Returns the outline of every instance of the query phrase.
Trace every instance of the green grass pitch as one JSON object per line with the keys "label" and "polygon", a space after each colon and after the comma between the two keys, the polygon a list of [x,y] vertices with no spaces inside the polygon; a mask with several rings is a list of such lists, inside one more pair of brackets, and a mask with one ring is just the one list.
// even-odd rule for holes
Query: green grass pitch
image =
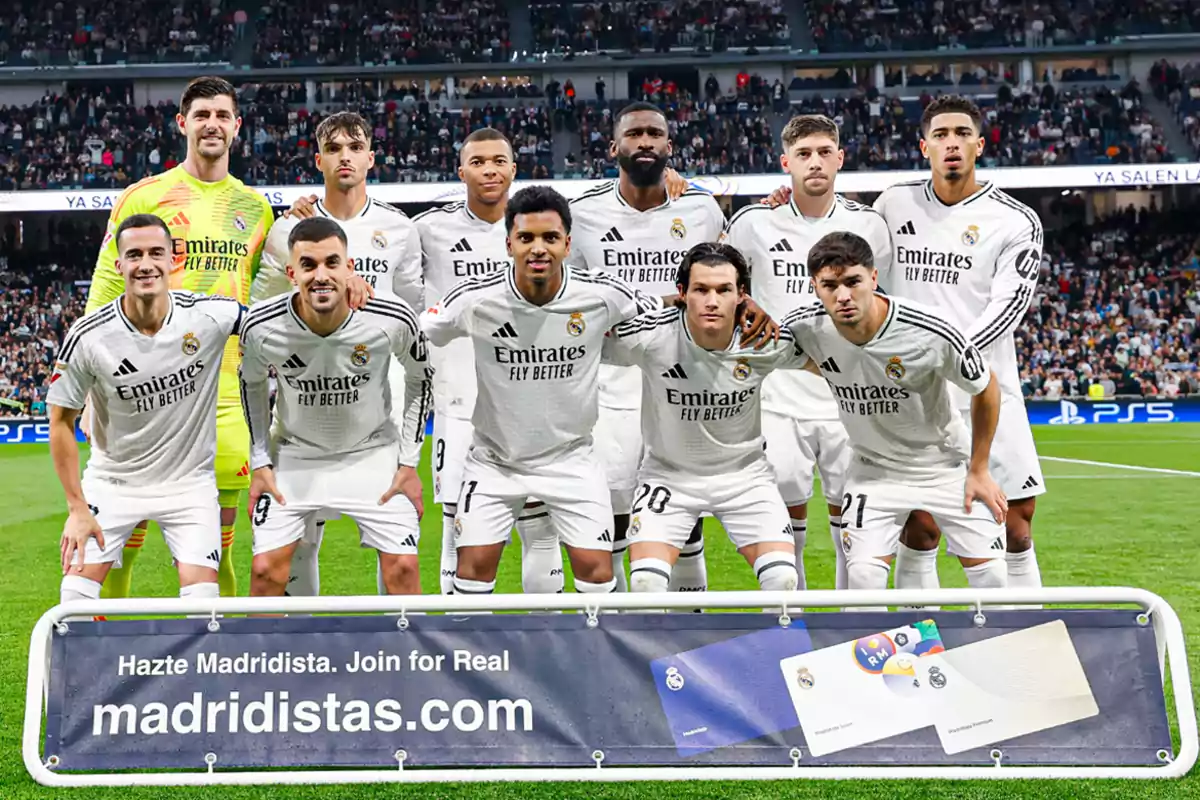
{"label": "green grass pitch", "polygon": [[[884,783],[814,781],[703,783],[445,785],[314,787],[309,786],[177,789],[52,790],[36,786],[24,770],[19,749],[29,635],[38,616],[58,601],[58,540],[65,511],[45,445],[0,447],[0,484],[5,496],[0,532],[7,554],[0,590],[0,800],[44,800],[67,797],[107,800],[170,798],[369,800],[376,798],[557,800],[561,798],[875,798],[1089,798],[1200,798],[1200,773],[1176,782],[971,782],[923,781]],[[1200,425],[1166,425],[1041,427],[1034,431],[1043,457],[1101,462],[1120,466],[1096,466],[1049,459],[1043,463],[1049,491],[1039,502],[1035,528],[1040,565],[1047,585],[1129,585],[1158,592],[1175,608],[1184,623],[1194,683],[1200,677],[1200,477],[1131,470],[1129,466],[1200,472]],[[375,593],[374,554],[359,549],[351,523],[330,524],[321,558],[323,591],[327,594]],[[753,576],[716,525],[710,522],[707,556],[712,590],[754,589]],[[167,551],[153,529],[135,571],[134,590],[139,594],[172,596],[177,591]],[[805,564],[810,587],[832,587],[832,555],[823,505],[813,504]],[[423,537],[422,577],[426,592],[437,589],[440,513],[428,498]],[[249,524],[243,514],[238,523],[237,554],[241,593],[248,592]],[[519,565],[509,553],[499,575],[500,591],[519,590]],[[944,557],[940,567],[943,586],[965,586],[958,564]]]}

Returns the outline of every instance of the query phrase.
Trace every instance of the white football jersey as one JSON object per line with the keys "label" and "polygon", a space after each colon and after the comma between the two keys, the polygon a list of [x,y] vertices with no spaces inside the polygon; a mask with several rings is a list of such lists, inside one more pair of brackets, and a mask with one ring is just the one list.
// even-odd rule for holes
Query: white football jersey
{"label": "white football jersey", "polygon": [[[891,241],[886,223],[872,208],[836,195],[828,214],[820,218],[806,218],[792,202],[773,208],[759,204],[752,204],[738,211],[729,222],[722,240],[744,253],[751,266],[751,296],[776,321],[798,307],[820,303],[807,269],[807,255],[812,246],[825,235],[834,232],[852,232],[862,237],[871,245],[880,273],[886,271],[891,259]],[[788,370],[768,378],[763,389],[763,407],[771,412],[802,420],[838,420],[837,406],[827,384],[814,374]]]}
{"label": "white football jersey", "polygon": [[468,337],[473,344],[478,381],[478,396],[472,416],[475,455],[517,471],[547,464],[589,441],[598,415],[598,382],[602,345],[606,332],[615,325],[642,312],[662,307],[660,299],[642,294],[612,275],[564,266],[562,287],[556,297],[541,307],[528,302],[518,290],[513,269],[468,279],[451,289],[437,305],[422,313],[421,324],[432,345],[441,347],[458,337]]}
{"label": "white football jersey", "polygon": [[[414,217],[422,245],[425,292],[424,308],[436,305],[453,286],[468,278],[483,276],[512,265],[507,252],[505,223],[503,219],[491,224],[472,213],[465,202],[456,202],[427,211]],[[430,357],[434,370],[434,414],[469,421],[473,412],[477,391],[472,342],[465,338],[452,341],[444,347],[430,347]]]}
{"label": "white football jersey", "polygon": [[645,463],[663,469],[699,475],[716,475],[736,472],[765,459],[760,410],[762,384],[774,369],[801,369],[808,360],[785,329],[778,340],[759,350],[738,347],[739,330],[723,351],[709,351],[696,344],[690,335],[682,308],[670,308],[637,317],[615,327],[603,346],[605,362],[641,367],[643,388],[642,427],[647,450]]}
{"label": "white football jersey", "polygon": [[[316,335],[302,320],[295,308],[295,292],[254,305],[248,313],[240,338],[243,355],[241,374],[242,395],[251,437],[251,467],[255,469],[272,463],[282,448],[295,458],[324,458],[399,442],[401,464],[417,466],[430,404],[430,373],[424,339],[413,311],[404,302],[374,298],[348,316],[342,327],[327,336]],[[405,372],[405,398],[392,398],[387,374],[394,354]],[[276,400],[272,427],[267,374],[273,368],[276,375]],[[392,415],[393,405],[403,402],[403,430],[397,430]]]}
{"label": "white football jersey", "polygon": [[[348,240],[348,256],[354,263],[355,271],[373,287],[378,298],[384,299],[400,297],[414,309],[422,308],[422,293],[421,246],[416,226],[401,210],[369,198],[362,209],[354,218],[343,220],[332,216],[320,200],[315,204],[315,214],[335,220],[345,232]],[[256,303],[292,291],[293,285],[286,272],[288,257],[288,237],[300,220],[293,216],[278,218],[272,226],[263,249],[259,270],[251,286],[251,302]]]}
{"label": "white football jersey", "polygon": [[[663,205],[644,211],[633,208],[620,196],[618,180],[603,184],[571,201],[572,223],[569,264],[615,275],[635,288],[658,297],[677,294],[677,271],[684,255],[696,244],[716,241],[723,230],[725,218],[713,195],[692,189],[673,201],[669,199]],[[602,367],[600,404],[606,408],[623,409],[637,408],[641,388],[636,369],[607,366]]]}
{"label": "white football jersey", "polygon": [[241,332],[243,306],[231,298],[171,291],[170,310],[162,327],[153,337],[139,332],[123,313],[121,296],[74,323],[64,340],[50,381],[48,404],[80,410],[91,393],[93,413],[90,454],[84,475],[136,487],[167,487],[175,483],[214,479],[216,444],[216,406],[221,365],[228,338]]}
{"label": "white football jersey", "polygon": [[[954,205],[945,205],[935,194],[930,180],[891,186],[876,199],[875,208],[885,219],[893,236],[894,253],[890,271],[880,274],[881,287],[891,295],[921,301],[963,330],[982,352],[997,374],[1002,392],[1013,399],[1022,399],[1013,334],[1032,301],[1040,269],[1043,244],[1043,227],[1035,211],[989,183],[971,196]],[[957,404],[964,406],[969,398],[956,393]]]}
{"label": "white football jersey", "polygon": [[899,481],[934,484],[963,469],[969,458],[971,443],[966,423],[950,396],[949,386],[956,386],[972,396],[986,389],[991,375],[981,353],[956,326],[943,320],[933,308],[907,300],[890,298],[886,319],[872,340],[861,346],[844,339],[822,305],[798,309],[784,318],[780,325],[791,330],[799,347],[818,364],[833,393],[856,458],[893,472]]}

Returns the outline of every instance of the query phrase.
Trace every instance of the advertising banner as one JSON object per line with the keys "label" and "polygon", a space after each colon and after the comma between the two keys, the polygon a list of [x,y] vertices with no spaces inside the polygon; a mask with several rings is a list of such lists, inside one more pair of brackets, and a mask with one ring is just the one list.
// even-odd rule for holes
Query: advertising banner
{"label": "advertising banner", "polygon": [[1200,397],[1170,400],[1148,399],[1117,399],[1106,401],[1093,401],[1081,399],[1045,400],[1026,400],[1026,406],[1030,423],[1056,425],[1152,423],[1183,422],[1200,422]]}
{"label": "advertising banner", "polygon": [[1005,763],[1035,765],[1159,765],[1157,751],[1172,749],[1154,637],[1129,611],[1059,610],[1051,611],[989,611],[981,629],[969,612],[820,613],[795,616],[786,627],[771,613],[601,614],[593,628],[582,614],[411,615],[404,630],[393,616],[226,618],[210,633],[205,619],[73,622],[53,641],[45,736],[45,756],[57,756],[57,770],[202,769],[206,753],[215,754],[217,767],[395,766],[397,750],[406,751],[405,767],[590,766],[601,753],[604,766],[791,765],[797,747],[806,764],[991,765],[997,747]]}

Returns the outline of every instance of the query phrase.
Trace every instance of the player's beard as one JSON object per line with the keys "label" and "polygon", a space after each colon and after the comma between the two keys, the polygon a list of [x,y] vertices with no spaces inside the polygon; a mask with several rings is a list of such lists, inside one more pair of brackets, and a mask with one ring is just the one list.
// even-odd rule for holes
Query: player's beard
{"label": "player's beard", "polygon": [[637,152],[629,154],[622,153],[618,154],[618,163],[623,172],[627,175],[634,186],[641,188],[647,188],[660,185],[667,165],[667,156],[655,154],[655,159],[651,162],[640,162],[636,158],[644,153]]}

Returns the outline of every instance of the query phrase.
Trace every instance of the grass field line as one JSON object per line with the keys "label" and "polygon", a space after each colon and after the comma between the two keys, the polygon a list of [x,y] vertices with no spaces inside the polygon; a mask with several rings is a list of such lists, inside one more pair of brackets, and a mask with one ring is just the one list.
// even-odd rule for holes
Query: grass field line
{"label": "grass field line", "polygon": [[1133,465],[1068,458],[1041,455],[1039,460],[1063,463],[1101,467],[1159,474],[1192,477],[1200,477],[1200,472]]}
{"label": "grass field line", "polygon": [[1080,475],[1045,475],[1046,481],[1069,480],[1146,480],[1161,481],[1173,479],[1189,479],[1197,476],[1185,473],[1176,475],[1172,474],[1165,475],[1157,474],[1102,474]]}

